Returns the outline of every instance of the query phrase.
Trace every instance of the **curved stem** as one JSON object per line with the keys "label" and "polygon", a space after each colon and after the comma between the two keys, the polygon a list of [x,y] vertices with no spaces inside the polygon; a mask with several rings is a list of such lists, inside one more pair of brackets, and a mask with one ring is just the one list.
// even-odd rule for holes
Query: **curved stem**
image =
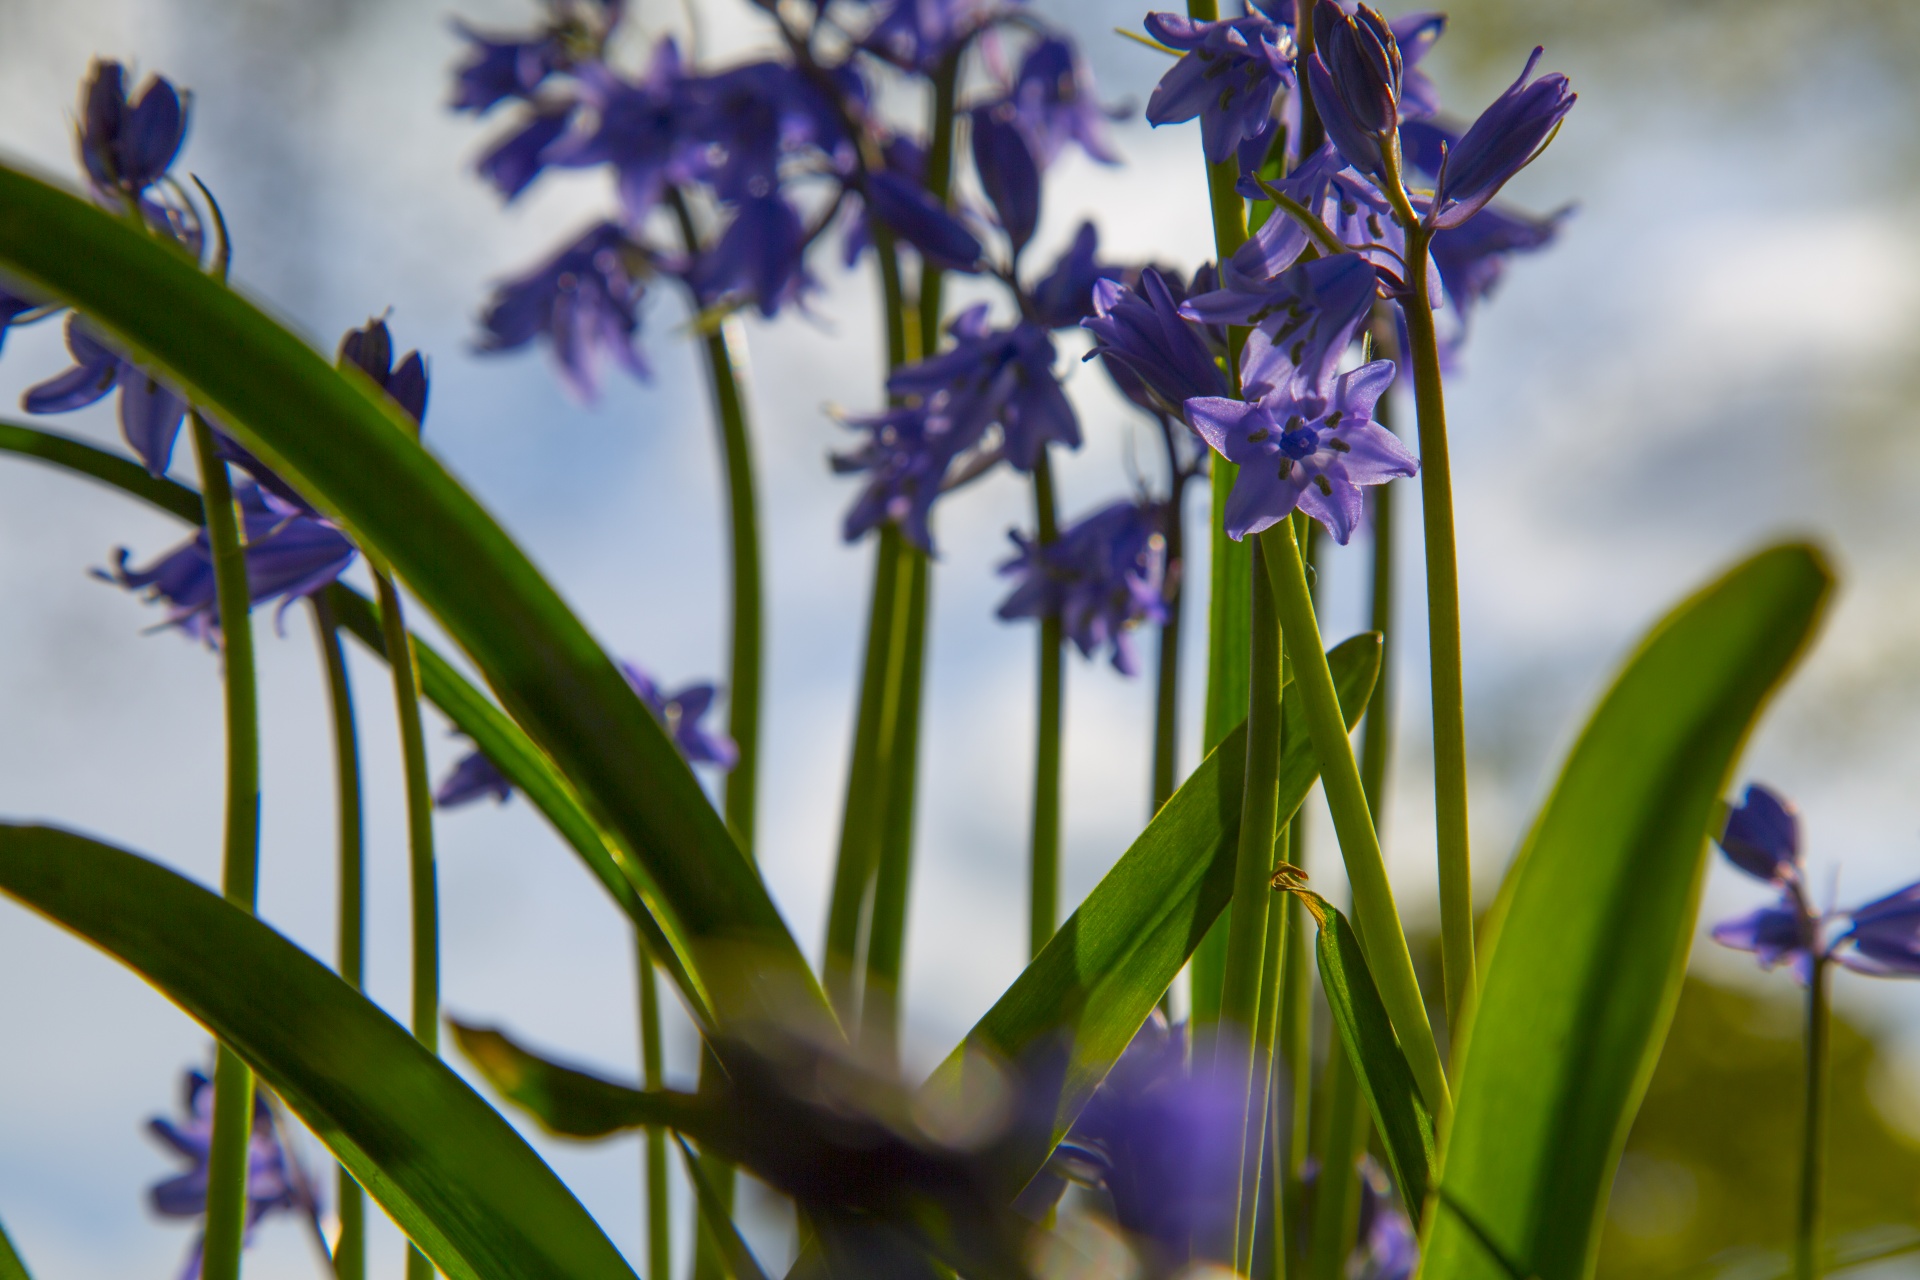
{"label": "curved stem", "polygon": [[[407,810],[411,908],[411,1029],[416,1039],[431,1052],[438,1053],[439,983],[437,890],[433,838],[431,790],[427,770],[416,661],[397,589],[389,573],[376,571],[375,578],[386,653],[392,673],[402,749]],[[434,1269],[423,1253],[409,1245],[406,1273],[408,1280],[430,1280]]]}
{"label": "curved stem", "polygon": [[1324,651],[1304,568],[1289,522],[1284,522],[1259,535],[1274,594],[1321,773],[1322,784],[1352,888],[1354,916],[1362,947],[1389,1017],[1425,1101],[1439,1124],[1451,1110],[1450,1094],[1417,981]]}
{"label": "curved stem", "polygon": [[[335,758],[337,797],[338,883],[337,965],[341,978],[356,990],[364,989],[364,824],[356,725],[350,684],[336,620],[324,593],[310,597],[316,634],[327,677]],[[365,1195],[344,1166],[337,1171],[336,1196],[339,1236],[332,1253],[336,1280],[364,1280],[366,1272]]]}
{"label": "curved stem", "polygon": [[1830,1065],[1830,1014],[1829,1010],[1830,960],[1816,953],[1808,993],[1806,1036],[1805,1099],[1795,1253],[1795,1280],[1816,1280],[1820,1273],[1819,1260],[1824,1194]]}
{"label": "curved stem", "polygon": [[[645,1210],[648,1274],[663,1280],[671,1275],[670,1205],[667,1178],[667,1134],[660,1127],[648,1127],[644,1138]],[[639,981],[642,1076],[644,1087],[651,1092],[664,1087],[660,999],[656,970],[637,934],[635,941],[636,971]]]}
{"label": "curved stem", "polygon": [[[1063,621],[1056,612],[1043,616],[1039,630],[1036,738],[1029,881],[1029,956],[1036,956],[1057,928],[1060,886],[1061,792],[1064,665]],[[1057,517],[1049,457],[1043,448],[1033,473],[1038,546],[1044,550],[1057,540]]]}
{"label": "curved stem", "polygon": [[[257,686],[250,614],[251,601],[239,521],[226,464],[219,457],[212,429],[197,412],[190,427],[201,478],[206,529],[215,578],[223,662],[227,758],[222,879],[224,899],[251,914],[255,911],[257,895],[259,807],[259,748]],[[248,1149],[254,1107],[252,1074],[241,1059],[223,1044],[217,1050],[202,1273],[206,1280],[236,1280],[239,1274],[247,1205]]]}

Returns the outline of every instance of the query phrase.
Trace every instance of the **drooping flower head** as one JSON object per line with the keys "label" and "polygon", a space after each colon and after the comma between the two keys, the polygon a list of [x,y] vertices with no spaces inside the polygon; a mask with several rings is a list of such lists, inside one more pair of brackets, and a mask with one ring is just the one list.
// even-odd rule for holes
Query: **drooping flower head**
{"label": "drooping flower head", "polygon": [[1040,168],[1010,102],[1000,102],[974,108],[971,113],[972,158],[982,186],[1009,240],[1016,259],[1037,228],[1040,211]]}
{"label": "drooping flower head", "polygon": [[956,343],[949,350],[897,370],[889,379],[889,389],[894,395],[916,397],[929,408],[929,426],[947,436],[959,448],[969,447],[993,423],[1001,426],[1006,459],[1019,470],[1032,471],[1044,446],[1054,443],[1077,449],[1081,441],[1076,417],[1053,372],[1054,346],[1047,329],[1025,320],[1009,328],[993,328],[988,322],[986,304],[979,304],[958,316],[949,327]]}
{"label": "drooping flower head", "polygon": [[1257,10],[1243,17],[1224,21],[1197,21],[1174,13],[1152,13],[1145,24],[1154,39],[1184,54],[1158,83],[1147,104],[1146,119],[1155,126],[1200,119],[1204,154],[1210,163],[1222,163],[1233,155],[1244,140],[1263,134],[1269,126],[1275,95],[1294,86],[1292,34]]}
{"label": "drooping flower head", "polygon": [[1481,113],[1440,165],[1432,204],[1422,220],[1431,228],[1442,229],[1460,226],[1484,208],[1505,183],[1540,154],[1578,98],[1564,74],[1550,73],[1528,82],[1544,50],[1536,46],[1517,80]]}
{"label": "drooping flower head", "polygon": [[971,37],[988,6],[987,0],[885,0],[879,16],[860,41],[862,48],[906,70],[929,74]]}
{"label": "drooping flower head", "polygon": [[1338,543],[1345,544],[1360,521],[1363,507],[1362,487],[1417,474],[1418,462],[1389,430],[1372,420],[1375,405],[1393,378],[1394,364],[1383,359],[1338,376],[1316,389],[1289,383],[1252,402],[1221,398],[1203,398],[1186,402],[1187,419],[1214,450],[1240,467],[1224,513],[1226,533],[1237,541],[1276,524],[1297,507],[1321,522]]}
{"label": "drooping flower head", "polygon": [[67,412],[90,406],[117,388],[119,417],[124,438],[154,477],[165,475],[188,407],[184,398],[156,377],[115,352],[76,314],[68,317],[65,342],[75,363],[72,369],[27,389],[21,402],[26,412],[37,415]]}
{"label": "drooping flower head", "polygon": [[1117,279],[1123,271],[1116,265],[1099,262],[1099,241],[1096,226],[1090,221],[1084,221],[1078,230],[1074,240],[1030,291],[1033,319],[1051,329],[1075,327],[1094,314],[1094,288],[1099,281]]}
{"label": "drooping flower head", "polygon": [[483,114],[505,99],[530,99],[554,73],[563,71],[581,59],[596,56],[620,18],[624,0],[549,0],[550,19],[538,29],[523,33],[485,33],[456,18],[452,28],[468,45],[467,57],[456,69],[451,105],[455,111]]}
{"label": "drooping flower head", "polygon": [[591,400],[598,390],[597,368],[603,357],[612,359],[638,378],[647,376],[647,365],[635,342],[639,329],[638,309],[646,288],[637,268],[638,257],[621,228],[604,221],[527,274],[498,285],[480,321],[485,334],[478,347],[487,353],[520,349],[540,337],[548,342],[565,384],[582,400]]}
{"label": "drooping flower head", "polygon": [[948,422],[935,420],[926,404],[894,407],[873,415],[845,419],[845,425],[868,434],[858,449],[832,455],[829,461],[836,474],[866,476],[866,485],[843,520],[843,539],[852,543],[882,523],[893,523],[910,543],[929,554],[933,549],[929,521],[933,505],[943,492],[943,483],[956,456],[974,442],[959,440],[948,428]]}
{"label": "drooping flower head", "polygon": [[79,150],[88,175],[102,194],[137,201],[166,174],[183,144],[187,126],[187,106],[180,94],[166,78],[150,75],[136,98],[128,95],[124,67],[117,61],[97,60],[82,91]]}
{"label": "drooping flower head", "polygon": [[1138,666],[1131,642],[1131,629],[1143,622],[1164,622],[1167,617],[1163,589],[1165,567],[1164,512],[1157,504],[1120,500],[1059,531],[1054,542],[1043,544],[1014,531],[1011,536],[1019,552],[1000,566],[1000,573],[1018,578],[1018,586],[997,610],[1000,619],[1057,617],[1083,657],[1092,658],[1101,647],[1110,646],[1112,665],[1124,675],[1137,674]]}
{"label": "drooping flower head", "polygon": [[1262,282],[1243,280],[1242,285],[1191,298],[1181,307],[1181,315],[1202,323],[1250,325],[1256,331],[1242,355],[1241,369],[1243,393],[1250,398],[1290,388],[1292,394],[1311,395],[1328,385],[1340,361],[1370,315],[1379,291],[1379,276],[1373,265],[1358,253],[1346,253],[1303,261]]}
{"label": "drooping flower head", "polygon": [[662,690],[649,674],[635,664],[621,661],[618,665],[628,682],[660,722],[684,758],[690,763],[712,764],[730,770],[738,760],[738,747],[724,732],[704,727],[701,723],[711,707],[717,691],[713,684],[704,682],[691,683],[671,693]]}
{"label": "drooping flower head", "polygon": [[[148,1122],[149,1131],[170,1149],[190,1161],[190,1169],[154,1184],[148,1193],[154,1212],[166,1217],[202,1218],[206,1211],[213,1122],[214,1089],[211,1080],[198,1070],[187,1073],[185,1084],[185,1118],[177,1121],[157,1116]],[[309,1177],[283,1145],[265,1097],[257,1094],[248,1146],[248,1168],[246,1192],[246,1242],[250,1242],[254,1227],[267,1216],[279,1212],[297,1213],[317,1220],[319,1210]],[[200,1276],[204,1236],[198,1236],[180,1273],[180,1280],[196,1280]]]}
{"label": "drooping flower head", "polygon": [[636,82],[626,80],[601,63],[582,68],[579,97],[568,101],[579,110],[569,112],[564,134],[557,131],[538,153],[539,164],[571,168],[611,167],[625,222],[637,227],[661,201],[669,186],[697,178],[704,160],[703,147],[691,128],[701,106],[688,92],[684,65],[676,42],[670,36],[656,44],[647,72]]}
{"label": "drooping flower head", "polygon": [[1093,288],[1094,316],[1082,323],[1094,335],[1095,345],[1086,358],[1099,356],[1125,395],[1148,410],[1181,417],[1188,399],[1226,396],[1229,386],[1202,325],[1181,315],[1184,290],[1177,276],[1170,282],[1157,268],[1147,266],[1132,289],[1113,281],[1099,281]]}
{"label": "drooping flower head", "polygon": [[780,195],[746,198],[736,203],[733,219],[717,242],[694,261],[688,280],[704,308],[751,302],[768,319],[778,314],[783,306],[797,302],[818,284],[805,267],[806,230],[796,209]]}
{"label": "drooping flower head", "polygon": [[1099,105],[1090,73],[1072,41],[1059,34],[1050,34],[1036,42],[1024,55],[1008,98],[1042,169],[1053,163],[1068,142],[1076,143],[1094,160],[1108,165],[1120,162],[1106,136],[1107,111]]}

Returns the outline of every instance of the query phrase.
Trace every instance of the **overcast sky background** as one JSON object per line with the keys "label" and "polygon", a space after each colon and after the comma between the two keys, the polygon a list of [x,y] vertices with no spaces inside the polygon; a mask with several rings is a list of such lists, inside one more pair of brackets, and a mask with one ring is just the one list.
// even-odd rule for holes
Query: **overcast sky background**
{"label": "overcast sky background", "polygon": [[[1451,387],[1479,886],[1486,897],[1594,696],[1635,638],[1671,602],[1768,537],[1810,533],[1832,551],[1845,585],[1818,649],[1763,726],[1742,767],[1801,800],[1818,883],[1838,866],[1841,903],[1876,895],[1920,874],[1920,795],[1912,786],[1920,695],[1916,391],[1920,292],[1911,67],[1920,21],[1900,3],[1697,5],[1486,2],[1461,7],[1432,64],[1449,101],[1470,115],[1512,77],[1537,38],[1582,94],[1560,141],[1511,191],[1536,211],[1579,202],[1557,249],[1514,266]],[[76,89],[94,53],[165,72],[196,93],[184,168],[210,183],[235,228],[237,282],[322,346],[390,306],[396,339],[432,358],[428,443],[520,539],[608,646],[674,683],[721,673],[723,540],[715,444],[677,303],[660,295],[647,312],[651,384],[613,378],[596,406],[571,404],[542,356],[479,358],[469,345],[486,282],[528,264],[608,205],[599,179],[553,182],[504,211],[468,170],[488,131],[443,109],[456,52],[445,1],[0,0],[0,152],[68,176]],[[214,882],[221,806],[220,694],[213,656],[172,634],[145,635],[158,613],[86,574],[124,544],[142,561],[179,540],[181,528],[111,493],[17,460],[0,466],[0,814],[72,825]],[[38,1275],[66,1280],[172,1275],[190,1233],[146,1214],[143,1188],[175,1167],[141,1123],[175,1107],[181,1070],[208,1059],[206,1036],[130,972],[33,915],[0,901],[0,1215]],[[837,826],[870,552],[837,536],[852,487],[824,466],[845,437],[822,406],[875,407],[879,368],[873,284],[822,259],[815,318],[749,325],[770,596],[761,864],[797,937],[817,953]],[[1023,949],[1032,632],[993,621],[1008,528],[1029,520],[1025,488],[1003,474],[943,506],[909,957],[910,1058],[930,1066],[1018,972]],[[445,1006],[617,1075],[636,1070],[631,945],[617,912],[532,811],[520,802],[447,814],[439,824]],[[1196,265],[1211,247],[1193,129],[1148,130],[1136,116],[1164,62],[1109,32],[1140,15],[1108,1],[1036,6],[1079,32],[1108,99],[1135,109],[1113,132],[1127,164],[1109,170],[1069,156],[1048,187],[1043,252],[1095,215],[1109,257]],[[323,693],[306,613],[290,612],[283,639],[264,626],[265,803],[261,914],[322,957],[333,954],[332,782]],[[1067,900],[1091,888],[1146,817],[1151,688],[1074,658],[1068,690]],[[407,983],[403,812],[385,669],[355,655],[368,791],[370,992],[403,1010]],[[1403,585],[1402,754],[1385,834],[1407,914],[1431,917],[1432,862],[1418,572]],[[1058,470],[1069,517],[1127,492],[1154,442],[1068,337],[1062,349],[1089,443]],[[631,1257],[639,1257],[638,1144],[576,1146],[534,1140]],[[0,407],[67,364],[56,325],[10,334],[0,366]],[[1842,976],[1837,998],[1903,1036],[1920,1036],[1920,988]],[[251,1275],[312,1275],[302,1233],[281,1221],[262,1231]],[[723,62],[761,29],[742,4],[707,7],[705,56]],[[1330,568],[1329,635],[1359,628],[1358,548]],[[1718,868],[1709,881],[1706,920],[1758,903],[1763,891]],[[523,0],[466,0],[459,13],[505,27],[527,21]],[[1191,635],[1184,767],[1196,757],[1201,643]],[[110,406],[47,424],[118,444]],[[1883,1100],[1920,1130],[1920,1089],[1892,1078]],[[402,1247],[381,1222],[374,1274],[397,1276]],[[648,30],[684,29],[682,8],[636,5]],[[429,732],[436,776],[460,750],[436,720]],[[1322,833],[1314,874],[1340,881]],[[674,1070],[691,1067],[691,1038],[677,1031]],[[1700,964],[1743,971],[1701,947]]]}

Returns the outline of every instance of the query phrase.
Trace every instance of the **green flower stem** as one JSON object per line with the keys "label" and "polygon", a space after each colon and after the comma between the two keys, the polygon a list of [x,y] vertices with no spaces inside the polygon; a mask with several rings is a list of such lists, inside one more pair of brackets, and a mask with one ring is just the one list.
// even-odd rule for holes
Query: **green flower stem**
{"label": "green flower stem", "polygon": [[1817,953],[1808,987],[1804,1119],[1794,1264],[1795,1280],[1815,1280],[1820,1274],[1820,1252],[1824,1194],[1831,1063],[1829,992],[1832,962]]}
{"label": "green flower stem", "polygon": [[[1427,271],[1410,270],[1410,295],[1403,307],[1415,384],[1428,604],[1439,894],[1446,1003],[1449,1024],[1458,1027],[1476,986],[1458,577],[1444,393]],[[1397,147],[1389,157],[1385,190],[1407,234],[1407,262],[1425,264],[1433,233],[1422,228],[1401,184]]]}
{"label": "green flower stem", "polygon": [[1354,917],[1372,975],[1411,1069],[1431,1112],[1441,1124],[1451,1109],[1450,1093],[1426,1012],[1324,652],[1304,568],[1290,524],[1282,523],[1259,535],[1281,623],[1286,632],[1309,730],[1321,768],[1321,780],[1352,889]]}
{"label": "green flower stem", "polygon": [[[1276,1087],[1284,1090],[1280,1098],[1287,1109],[1286,1150],[1275,1150],[1283,1219],[1292,1230],[1278,1259],[1276,1274],[1298,1276],[1306,1264],[1308,1233],[1306,1188],[1301,1176],[1310,1151],[1310,1121],[1312,1106],[1313,961],[1305,903],[1298,895],[1286,894],[1276,907],[1286,918],[1286,952],[1283,964],[1278,1054],[1286,1069]],[[1289,821],[1287,861],[1306,869],[1309,859],[1304,803]],[[1294,518],[1296,539],[1304,526],[1307,536],[1307,563],[1317,568],[1323,545],[1317,527],[1296,511]],[[1301,732],[1305,726],[1286,723],[1282,731]]]}
{"label": "green flower stem", "polygon": [[[665,1280],[672,1274],[669,1188],[667,1180],[667,1134],[657,1126],[646,1129],[644,1142],[645,1210],[648,1274]],[[645,1089],[655,1091],[664,1087],[661,1006],[657,973],[644,945],[635,937],[636,971],[639,981],[639,1014],[641,1038],[642,1077]]]}
{"label": "green flower stem", "polygon": [[[1284,1250],[1284,1227],[1276,1211],[1275,1181],[1264,1175],[1279,1060],[1275,1052],[1287,945],[1285,911],[1276,911],[1270,896],[1258,1009],[1254,1029],[1253,1081],[1249,1093],[1242,1149],[1242,1180],[1236,1238],[1236,1271],[1251,1276],[1256,1268],[1253,1252],[1263,1224],[1276,1249]],[[1275,863],[1289,861],[1288,827],[1282,823],[1279,827],[1271,856]]]}
{"label": "green flower stem", "polygon": [[[256,910],[260,787],[257,686],[248,583],[239,520],[225,463],[219,457],[212,429],[197,412],[191,416],[191,432],[201,477],[204,511],[215,578],[223,662],[227,757],[222,883],[225,900],[251,914]],[[251,1071],[224,1043],[217,1050],[214,1079],[215,1088],[202,1273],[206,1280],[235,1280],[240,1275],[254,1087]]]}
{"label": "green flower stem", "polygon": [[[1395,653],[1393,614],[1394,572],[1394,485],[1385,484],[1372,487],[1373,521],[1371,556],[1371,590],[1369,628],[1381,635],[1381,652],[1377,678],[1369,698],[1362,728],[1360,771],[1368,806],[1378,829],[1384,812],[1386,776],[1393,745],[1393,660]],[[1391,430],[1393,426],[1390,397],[1382,397],[1376,408],[1376,420]]]}
{"label": "green flower stem", "polygon": [[1307,1280],[1340,1280],[1345,1274],[1345,1264],[1356,1239],[1360,1199],[1356,1163],[1366,1145],[1369,1127],[1367,1107],[1346,1052],[1337,1041],[1331,1045],[1324,1071],[1324,1129],[1306,1271]]}
{"label": "green flower stem", "polygon": [[[433,838],[432,793],[428,776],[416,661],[399,594],[391,576],[383,571],[374,574],[385,649],[392,675],[402,749],[408,825],[412,952],[411,1029],[416,1039],[431,1052],[438,1053],[439,1007],[439,965],[437,891]],[[424,1254],[410,1244],[406,1269],[407,1280],[429,1280],[434,1269]]]}
{"label": "green flower stem", "polygon": [[[1210,460],[1210,574],[1208,614],[1208,653],[1202,750],[1211,750],[1240,720],[1248,699],[1248,655],[1246,643],[1252,616],[1247,587],[1251,579],[1251,548],[1225,536],[1223,512],[1239,468],[1216,454]],[[1245,203],[1237,191],[1237,162],[1206,165],[1216,260],[1227,260],[1248,238]],[[1206,1027],[1218,1019],[1226,958],[1227,924],[1218,921],[1198,946],[1190,961],[1191,1017],[1196,1026]],[[1238,391],[1238,358],[1246,331],[1229,329],[1228,378]],[[1208,22],[1219,18],[1216,0],[1189,0],[1189,17]]]}
{"label": "green flower stem", "polygon": [[1156,814],[1174,792],[1177,773],[1179,658],[1185,560],[1184,509],[1186,485],[1190,477],[1180,465],[1172,420],[1163,414],[1158,416],[1170,477],[1165,513],[1165,619],[1160,628],[1156,682],[1154,745],[1152,771],[1152,812]]}
{"label": "green flower stem", "polygon": [[[1263,982],[1269,949],[1270,879],[1274,869],[1281,735],[1282,649],[1281,634],[1260,545],[1252,550],[1250,665],[1246,765],[1232,897],[1229,903],[1226,959],[1215,1048],[1215,1067],[1224,1086],[1242,1096],[1248,1121],[1260,1108],[1255,1094],[1264,1092],[1265,1079],[1254,1069],[1259,1057]],[[1246,1225],[1251,1205],[1243,1196],[1237,1206],[1232,1247],[1237,1268],[1246,1262]]]}
{"label": "green flower stem", "polygon": [[[335,758],[337,796],[338,882],[337,968],[341,978],[356,990],[364,989],[364,824],[356,724],[350,684],[336,620],[324,593],[310,597],[316,633],[327,677]],[[366,1273],[366,1195],[343,1166],[337,1170],[336,1197],[339,1235],[332,1252],[336,1280],[364,1280]]]}
{"label": "green flower stem", "polygon": [[[963,44],[949,52],[935,71],[932,80],[933,99],[925,184],[929,194],[942,205],[947,205],[951,192],[958,79],[961,59],[965,49]],[[941,325],[943,296],[943,273],[940,268],[923,260],[918,297],[918,331],[923,355],[932,354],[937,347]]]}
{"label": "green flower stem", "polygon": [[[1037,956],[1057,928],[1060,888],[1061,795],[1064,664],[1063,621],[1058,615],[1044,616],[1039,629],[1037,688],[1037,717],[1029,889],[1029,957]],[[1044,548],[1057,539],[1057,512],[1049,458],[1044,448],[1032,474],[1038,544]]]}

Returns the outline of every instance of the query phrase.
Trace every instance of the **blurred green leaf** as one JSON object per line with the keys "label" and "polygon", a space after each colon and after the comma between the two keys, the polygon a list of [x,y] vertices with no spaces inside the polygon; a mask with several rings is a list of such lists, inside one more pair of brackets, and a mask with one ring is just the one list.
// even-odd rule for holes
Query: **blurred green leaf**
{"label": "blurred green leaf", "polygon": [[[697,977],[687,966],[685,948],[669,937],[647,902],[653,894],[644,872],[588,814],[562,776],[514,723],[417,634],[414,643],[423,692],[549,820],[642,934],[655,961],[665,966],[688,1000],[690,1012],[703,1024],[711,1025],[712,1013]],[[0,450],[31,457],[101,481],[196,526],[202,522],[201,497],[195,490],[168,479],[152,477],[143,466],[87,442],[22,424],[0,421]],[[387,660],[377,605],[342,583],[327,588],[327,600],[339,622],[378,660]]]}
{"label": "blurred green leaf", "polygon": [[[1055,1089],[1051,1104],[1039,1104],[1009,1166],[1021,1182],[1037,1171],[1231,897],[1246,747],[1244,724],[1231,732],[1188,778],[1121,858],[937,1072],[929,1088],[958,1087],[968,1049],[982,1050],[1027,1070],[1030,1085]],[[1378,669],[1379,635],[1368,632],[1337,645],[1328,656],[1349,727],[1361,716]],[[1283,821],[1297,809],[1317,775],[1317,761],[1304,733],[1287,740],[1281,767],[1279,812]],[[1304,712],[1290,683],[1283,695],[1288,723],[1304,724]]]}
{"label": "blurred green leaf", "polygon": [[0,1225],[0,1280],[32,1280],[24,1263],[15,1249],[5,1230],[4,1225]]}
{"label": "blurred green leaf", "polygon": [[684,1139],[676,1133],[675,1141],[681,1152],[688,1177],[695,1190],[701,1219],[719,1245],[731,1280],[769,1280],[731,1218],[726,1205]]}
{"label": "blurred green leaf", "polygon": [[550,1061],[526,1050],[502,1032],[449,1020],[449,1026],[461,1051],[502,1095],[523,1108],[552,1134],[591,1140],[643,1126],[660,1126],[691,1134],[698,1140],[714,1141],[718,1135],[706,1119],[712,1105],[696,1095],[667,1090],[643,1091]]}
{"label": "blurred green leaf", "polygon": [[1428,1280],[1506,1276],[1495,1249],[1539,1280],[1571,1280],[1591,1274],[1613,1173],[1678,998],[1697,908],[1709,827],[1738,752],[1765,702],[1806,645],[1824,609],[1832,580],[1821,554],[1807,545],[1784,545],[1756,555],[1675,609],[1643,641],[1593,715],[1511,869],[1492,914],[1485,980],[1457,1053],[1456,1112],[1443,1144],[1438,1206],[1427,1217],[1422,1274]]}
{"label": "blurred green leaf", "polygon": [[1393,1032],[1354,929],[1345,916],[1316,894],[1295,887],[1318,924],[1317,960],[1324,994],[1336,1029],[1383,1144],[1393,1178],[1412,1220],[1419,1221],[1432,1182],[1435,1157],[1434,1121]]}
{"label": "blurred green leaf", "polygon": [[0,825],[0,890],[121,959],[244,1058],[450,1280],[633,1280],[632,1272],[584,1208],[501,1116],[390,1017],[272,929],[217,896],[156,863],[77,835],[43,827]]}
{"label": "blurred green leaf", "polygon": [[138,361],[159,371],[263,461],[348,528],[363,549],[389,563],[483,673],[507,711],[567,779],[587,809],[643,866],[669,933],[684,940],[708,1001],[721,1019],[774,1017],[827,1030],[836,1026],[817,983],[753,866],[739,851],[685,761],[605,652],[501,527],[412,437],[409,418],[362,376],[336,371],[321,354],[166,245],[88,202],[0,165],[0,267],[32,288],[74,305]]}

